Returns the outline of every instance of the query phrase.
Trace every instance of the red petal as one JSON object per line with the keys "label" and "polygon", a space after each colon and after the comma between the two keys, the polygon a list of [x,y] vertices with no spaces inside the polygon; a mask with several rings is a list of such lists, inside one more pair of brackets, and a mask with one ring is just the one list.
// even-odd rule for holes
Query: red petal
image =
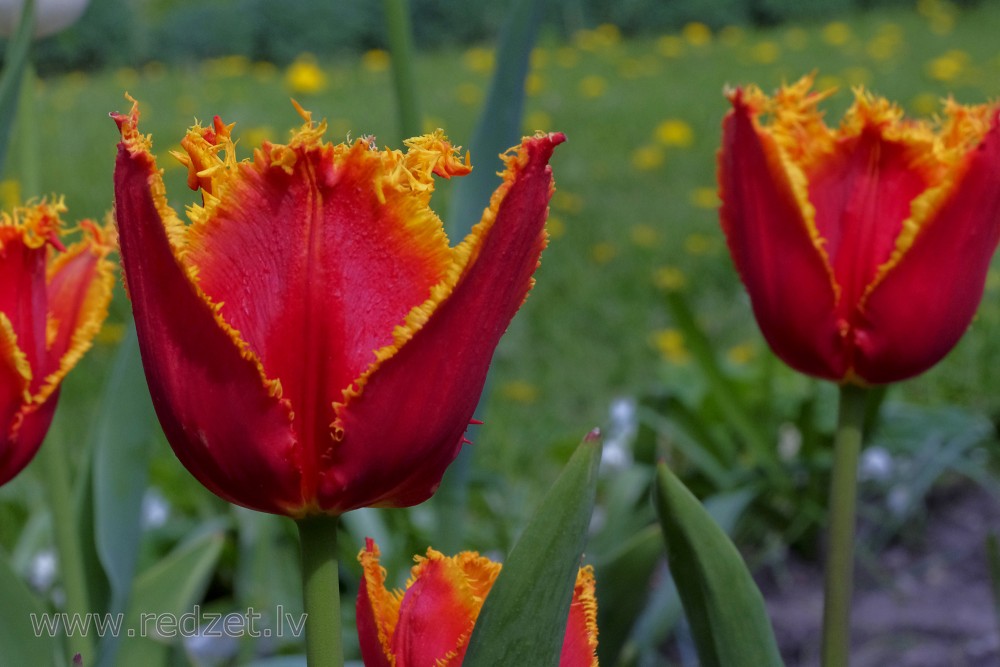
{"label": "red petal", "polygon": [[981,299],[989,263],[1000,239],[1000,132],[998,116],[994,115],[992,127],[979,146],[970,153],[963,173],[950,196],[933,217],[927,221],[909,249],[866,298],[857,331],[856,374],[871,384],[902,380],[924,371],[941,359],[957,342],[969,325]]}
{"label": "red petal", "polygon": [[595,595],[595,585],[592,568],[588,566],[579,570],[567,621],[566,632],[561,652],[560,667],[597,667],[598,661],[596,656],[598,632],[597,625],[597,601]]}
{"label": "red petal", "polygon": [[174,255],[165,224],[179,225],[163,198],[163,187],[146,139],[137,131],[138,110],[127,116],[115,116],[123,135],[115,169],[115,196],[122,260],[133,308],[146,377],[160,422],[178,458],[203,485],[225,499],[260,511],[295,514],[304,510],[289,412],[262,379],[258,363],[240,350],[231,331],[225,331],[208,301],[196,289]]}
{"label": "red petal", "polygon": [[483,600],[473,595],[463,570],[458,561],[469,553],[461,554],[453,558],[447,558],[429,549],[427,558],[414,568],[413,583],[408,586],[400,607],[399,620],[392,642],[392,651],[396,658],[395,667],[459,667]]}
{"label": "red petal", "polygon": [[436,490],[444,471],[458,453],[467,426],[477,404],[494,349],[531,286],[532,276],[545,243],[544,226],[552,184],[551,169],[546,165],[555,146],[564,140],[563,134],[526,138],[517,156],[510,159],[504,183],[494,195],[490,211],[467,242],[472,259],[449,296],[429,315],[429,320],[364,380],[363,389],[339,411],[344,438],[334,449],[332,467],[321,481],[320,504],[338,511],[373,505],[407,506],[424,501]]}
{"label": "red petal", "polygon": [[834,314],[835,294],[828,267],[809,231],[772,137],[756,128],[753,119],[755,114],[738,90],[732,97],[733,109],[724,120],[723,142],[718,164],[721,202],[720,216],[730,252],[749,294],[755,315],[763,334],[776,354],[793,368],[806,373],[832,379],[841,379],[849,368],[839,328]]}
{"label": "red petal", "polygon": [[343,401],[343,392],[376,360],[375,351],[393,342],[393,330],[415,306],[424,302],[449,265],[450,250],[440,222],[427,203],[431,188],[415,189],[409,177],[396,177],[387,162],[402,155],[370,150],[365,142],[335,147],[310,139],[308,126],[289,147],[265,147],[252,165],[243,165],[230,182],[212,185],[220,199],[196,231],[187,258],[197,267],[199,284],[213,300],[224,304],[221,312],[255,351],[270,376],[280,378],[283,391],[295,414],[306,479],[303,495],[310,499],[315,493],[314,469],[334,444],[329,427],[335,418],[333,403]]}
{"label": "red petal", "polygon": [[43,242],[39,245],[26,239],[28,231],[18,226],[0,221],[0,312],[6,316],[17,339],[17,346],[21,350],[32,373],[31,388],[33,392],[44,380],[43,364],[45,358],[47,297],[46,286],[46,255],[48,248]]}
{"label": "red petal", "polygon": [[876,274],[879,268],[892,254],[904,220],[910,215],[910,204],[914,198],[927,188],[929,174],[919,168],[920,150],[926,147],[885,139],[876,127],[867,126],[859,135],[839,139],[832,154],[820,161],[813,172],[806,174],[809,181],[809,198],[816,211],[816,224],[833,267],[836,282],[840,287],[841,317],[847,318]]}
{"label": "red petal", "polygon": [[359,555],[363,570],[356,603],[356,623],[363,662],[366,667],[392,667],[389,656],[391,649],[391,639],[398,621],[400,600],[385,589],[385,572],[379,564],[379,549],[370,538],[366,538],[366,548]]}
{"label": "red petal", "polygon": [[[35,452],[40,441],[29,444],[23,436],[23,412],[30,399],[31,370],[24,354],[18,347],[16,336],[10,323],[6,316],[0,311],[0,485],[14,477]],[[30,450],[26,457],[26,450]]]}

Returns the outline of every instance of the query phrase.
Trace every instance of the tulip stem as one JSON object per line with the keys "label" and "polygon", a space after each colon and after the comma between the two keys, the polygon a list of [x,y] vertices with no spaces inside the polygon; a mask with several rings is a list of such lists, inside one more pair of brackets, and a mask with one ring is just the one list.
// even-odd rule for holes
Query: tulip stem
{"label": "tulip stem", "polygon": [[417,136],[422,131],[416,89],[416,80],[413,68],[413,57],[412,32],[409,11],[409,3],[405,0],[383,0],[383,8],[386,24],[386,36],[389,44],[396,95],[397,108],[401,139]]}
{"label": "tulip stem", "polygon": [[866,408],[867,390],[852,384],[841,385],[838,424],[835,436],[829,507],[829,529],[826,564],[822,646],[822,667],[846,667],[849,661],[850,645],[850,612],[853,582],[854,546],[858,463],[860,454]]}
{"label": "tulip stem", "polygon": [[306,650],[308,667],[341,667],[344,663],[342,646],[337,535],[339,516],[315,515],[296,521],[300,536],[304,607],[306,614]]}
{"label": "tulip stem", "polygon": [[[70,476],[67,463],[67,454],[60,432],[51,432],[39,453],[49,502],[53,537],[58,557],[60,577],[65,596],[64,611],[73,622],[77,619],[84,623],[90,611],[88,590],[82,559],[83,554],[74,503],[72,498]],[[67,647],[71,654],[80,654],[85,665],[95,664],[96,657],[91,639],[86,633],[76,632],[67,635]]]}

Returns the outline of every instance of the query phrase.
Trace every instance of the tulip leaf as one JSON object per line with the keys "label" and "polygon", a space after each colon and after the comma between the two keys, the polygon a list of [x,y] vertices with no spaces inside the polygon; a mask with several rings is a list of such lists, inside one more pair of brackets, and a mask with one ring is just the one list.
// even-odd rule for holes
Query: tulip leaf
{"label": "tulip leaf", "polygon": [[656,505],[667,546],[669,565],[691,627],[702,667],[766,667],[783,665],[761,595],[736,547],[703,506],[663,463],[657,470]]}
{"label": "tulip leaf", "polygon": [[[107,610],[111,614],[123,613],[126,609],[136,568],[141,538],[141,512],[143,496],[147,488],[149,448],[156,419],[142,369],[134,327],[128,327],[128,333],[120,345],[100,404],[101,410],[91,437],[92,464],[91,469],[94,548],[110,588]],[[100,645],[100,665],[114,665],[118,637],[107,634]]]}
{"label": "tulip leaf", "polygon": [[117,664],[152,667],[169,665],[171,645],[178,642],[186,627],[182,615],[197,614],[194,606],[200,599],[214,570],[224,543],[223,532],[217,527],[183,544],[138,576],[133,584],[132,604],[124,617],[125,623],[121,629],[122,637]]}
{"label": "tulip leaf", "polygon": [[569,609],[582,556],[595,497],[601,446],[600,437],[594,432],[583,441],[549,491],[512,550],[485,601],[473,631],[463,665],[467,667],[510,665],[530,665],[540,667],[554,667],[559,664]]}
{"label": "tulip leaf", "polygon": [[33,626],[44,619],[47,610],[12,568],[6,558],[0,554],[0,603],[0,655],[2,664],[19,665],[52,665],[58,650],[56,639],[45,632],[37,632]]}
{"label": "tulip leaf", "polygon": [[521,137],[521,127],[524,103],[524,85],[530,62],[530,57],[541,25],[546,3],[542,0],[517,0],[510,9],[500,36],[495,59],[496,65],[484,106],[469,146],[474,162],[480,166],[455,184],[447,218],[447,230],[451,238],[461,238],[478,222],[494,190],[499,186],[499,179],[492,165],[495,157],[518,143]]}
{"label": "tulip leaf", "polygon": [[[26,0],[23,4],[23,9],[19,23],[15,32],[8,44],[4,56],[4,69],[0,79],[0,167],[4,166],[10,139],[12,126],[17,115],[18,103],[23,76],[28,66],[30,48],[35,25],[35,0]],[[33,123],[35,119],[23,119],[28,123]]]}

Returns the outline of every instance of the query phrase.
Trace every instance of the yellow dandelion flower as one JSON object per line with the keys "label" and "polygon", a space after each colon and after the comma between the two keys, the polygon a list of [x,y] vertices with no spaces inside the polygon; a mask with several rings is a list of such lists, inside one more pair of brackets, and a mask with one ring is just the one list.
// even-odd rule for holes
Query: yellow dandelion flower
{"label": "yellow dandelion flower", "polygon": [[687,362],[690,356],[684,340],[683,334],[676,328],[668,328],[654,332],[652,336],[652,342],[653,346],[660,354],[662,358],[670,363],[679,365]]}
{"label": "yellow dandelion flower", "polygon": [[696,208],[703,209],[716,209],[720,204],[716,188],[712,187],[698,187],[691,191],[689,198],[690,203]]}
{"label": "yellow dandelion flower", "polygon": [[685,48],[683,40],[679,37],[674,35],[663,35],[657,39],[656,45],[656,49],[659,54],[666,58],[677,58],[683,55]]}
{"label": "yellow dandelion flower", "polygon": [[290,64],[285,73],[285,82],[288,88],[295,94],[315,94],[325,89],[327,84],[326,75],[318,65],[315,59],[311,54],[306,53],[300,55]]}
{"label": "yellow dandelion flower", "polygon": [[481,47],[473,47],[466,50],[463,56],[463,63],[466,69],[473,72],[483,74],[490,74],[494,70],[495,64],[495,58],[493,50]]}
{"label": "yellow dandelion flower", "polygon": [[391,57],[388,51],[381,49],[372,49],[365,52],[362,56],[361,62],[363,68],[369,72],[382,72],[389,69],[391,62]]}
{"label": "yellow dandelion flower", "polygon": [[209,59],[203,62],[202,68],[206,75],[213,77],[224,78],[233,78],[245,76],[248,72],[251,64],[248,58],[242,55],[231,55],[222,57]]}
{"label": "yellow dandelion flower", "polygon": [[540,110],[536,110],[527,113],[524,120],[525,132],[530,133],[538,131],[547,131],[552,127],[553,123],[552,119],[549,113]]}
{"label": "yellow dandelion flower", "polygon": [[553,239],[558,239],[566,235],[566,226],[561,217],[549,214],[546,224],[546,229],[550,238]]}
{"label": "yellow dandelion flower", "polygon": [[532,72],[527,75],[525,79],[525,93],[529,96],[533,96],[543,91],[545,87],[545,80],[541,75]]}
{"label": "yellow dandelion flower", "polygon": [[457,86],[455,90],[455,98],[462,104],[468,106],[474,106],[480,104],[482,101],[484,93],[478,85],[470,83],[462,83]]}
{"label": "yellow dandelion flower", "polygon": [[582,211],[584,203],[581,196],[563,189],[558,189],[553,195],[551,200],[552,209],[572,214],[576,214]]}
{"label": "yellow dandelion flower", "polygon": [[784,36],[784,44],[789,50],[796,51],[800,51],[806,48],[809,43],[809,34],[805,29],[798,27],[792,27],[785,31]]}
{"label": "yellow dandelion flower", "polygon": [[694,46],[703,46],[709,44],[712,38],[711,29],[703,23],[697,22],[690,22],[683,27],[682,34],[685,40],[690,44]]}
{"label": "yellow dandelion flower", "polygon": [[587,75],[579,82],[578,89],[581,95],[588,98],[596,98],[604,95],[607,89],[607,80],[598,75]]}
{"label": "yellow dandelion flower", "polygon": [[9,211],[22,205],[21,192],[21,182],[15,179],[5,179],[0,181],[0,205],[4,211]]}
{"label": "yellow dandelion flower", "polygon": [[665,153],[661,146],[654,144],[650,144],[636,147],[632,152],[631,157],[631,163],[633,168],[638,171],[649,171],[659,167],[665,162]]}
{"label": "yellow dandelion flower", "polygon": [[697,256],[710,254],[716,250],[716,238],[703,234],[695,233],[687,236],[684,241],[684,249],[687,254]]}
{"label": "yellow dandelion flower", "polygon": [[605,23],[598,26],[594,32],[605,46],[613,46],[621,42],[621,34],[620,29],[615,24]]}
{"label": "yellow dandelion flower", "polygon": [[500,393],[503,398],[516,403],[530,404],[537,401],[539,394],[539,390],[536,385],[522,380],[511,380],[503,383],[500,387]]}
{"label": "yellow dandelion flower", "polygon": [[559,48],[556,52],[556,62],[558,66],[565,69],[569,69],[575,67],[579,60],[579,52],[571,47],[565,46]]}
{"label": "yellow dandelion flower", "polygon": [[754,345],[750,342],[746,342],[730,347],[726,352],[727,360],[734,365],[741,366],[747,364],[755,357],[756,349]]}
{"label": "yellow dandelion flower", "polygon": [[596,264],[603,265],[608,263],[616,257],[617,253],[616,247],[611,242],[601,242],[594,244],[591,248],[591,258]]}
{"label": "yellow dandelion flower", "polygon": [[631,227],[630,232],[630,238],[633,244],[642,248],[651,248],[656,247],[660,240],[660,234],[653,226],[646,224],[636,224]]}
{"label": "yellow dandelion flower", "polygon": [[679,268],[672,266],[663,266],[656,269],[653,274],[653,283],[658,289],[669,291],[682,289],[686,284],[687,280],[685,275]]}
{"label": "yellow dandelion flower", "polygon": [[781,48],[776,42],[769,40],[764,40],[753,45],[750,50],[750,57],[752,61],[762,64],[771,64],[777,61],[781,54]]}
{"label": "yellow dandelion flower", "polygon": [[663,120],[656,128],[654,133],[658,141],[666,146],[679,147],[683,148],[690,147],[694,141],[694,135],[693,130],[688,123],[680,119],[674,118]]}
{"label": "yellow dandelion flower", "polygon": [[531,51],[530,62],[530,67],[533,69],[540,69],[544,68],[549,64],[550,58],[550,52],[544,47],[536,47]]}
{"label": "yellow dandelion flower", "polygon": [[833,46],[841,46],[849,42],[852,36],[851,28],[847,23],[840,21],[834,21],[825,25],[821,31],[821,35],[824,42]]}
{"label": "yellow dandelion flower", "polygon": [[930,116],[940,110],[940,97],[934,93],[926,92],[921,92],[914,97],[910,102],[910,106],[917,115],[924,116]]}
{"label": "yellow dandelion flower", "polygon": [[944,54],[928,62],[925,69],[927,74],[930,78],[938,81],[947,82],[953,81],[965,72],[969,60],[969,56],[966,52],[959,50],[950,50]]}
{"label": "yellow dandelion flower", "polygon": [[720,42],[727,46],[732,47],[739,45],[743,40],[745,36],[745,31],[742,27],[734,25],[730,25],[722,28],[718,33],[718,38]]}

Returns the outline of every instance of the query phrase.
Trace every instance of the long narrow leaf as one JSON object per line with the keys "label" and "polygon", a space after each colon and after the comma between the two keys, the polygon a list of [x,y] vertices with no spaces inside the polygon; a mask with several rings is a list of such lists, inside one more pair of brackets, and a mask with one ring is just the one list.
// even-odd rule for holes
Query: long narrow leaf
{"label": "long narrow leaf", "polygon": [[577,572],[580,565],[595,497],[601,446],[600,437],[594,432],[583,441],[544,499],[510,554],[484,604],[473,631],[464,663],[465,667],[495,667],[511,665],[530,665],[534,667],[554,667],[558,665]]}
{"label": "long narrow leaf", "polygon": [[664,464],[658,466],[656,503],[667,546],[670,569],[677,586],[695,641],[702,667],[779,667],[782,662],[761,595],[735,546],[706,510]]}
{"label": "long narrow leaf", "polygon": [[[11,130],[17,111],[22,79],[28,63],[28,58],[35,24],[35,0],[24,0],[19,24],[6,49],[4,60],[4,70],[0,78],[0,169],[4,165],[10,140]],[[33,118],[27,121],[33,123]]]}
{"label": "long narrow leaf", "polygon": [[[0,630],[0,664],[9,665],[51,665],[56,658],[57,652],[57,642],[40,624],[44,621],[54,621],[56,617],[52,614],[46,615],[46,610],[38,599],[28,588],[12,568],[4,557],[0,555]],[[62,633],[62,627],[52,629]]]}
{"label": "long narrow leaf", "polygon": [[[91,472],[92,484],[93,539],[96,552],[109,586],[108,613],[125,613],[138,558],[141,535],[141,512],[143,496],[147,488],[149,448],[156,420],[142,370],[134,328],[129,326],[127,335],[120,345],[107,383],[91,445],[93,460]],[[101,665],[114,665],[119,637],[108,634],[102,641],[99,653]]]}

